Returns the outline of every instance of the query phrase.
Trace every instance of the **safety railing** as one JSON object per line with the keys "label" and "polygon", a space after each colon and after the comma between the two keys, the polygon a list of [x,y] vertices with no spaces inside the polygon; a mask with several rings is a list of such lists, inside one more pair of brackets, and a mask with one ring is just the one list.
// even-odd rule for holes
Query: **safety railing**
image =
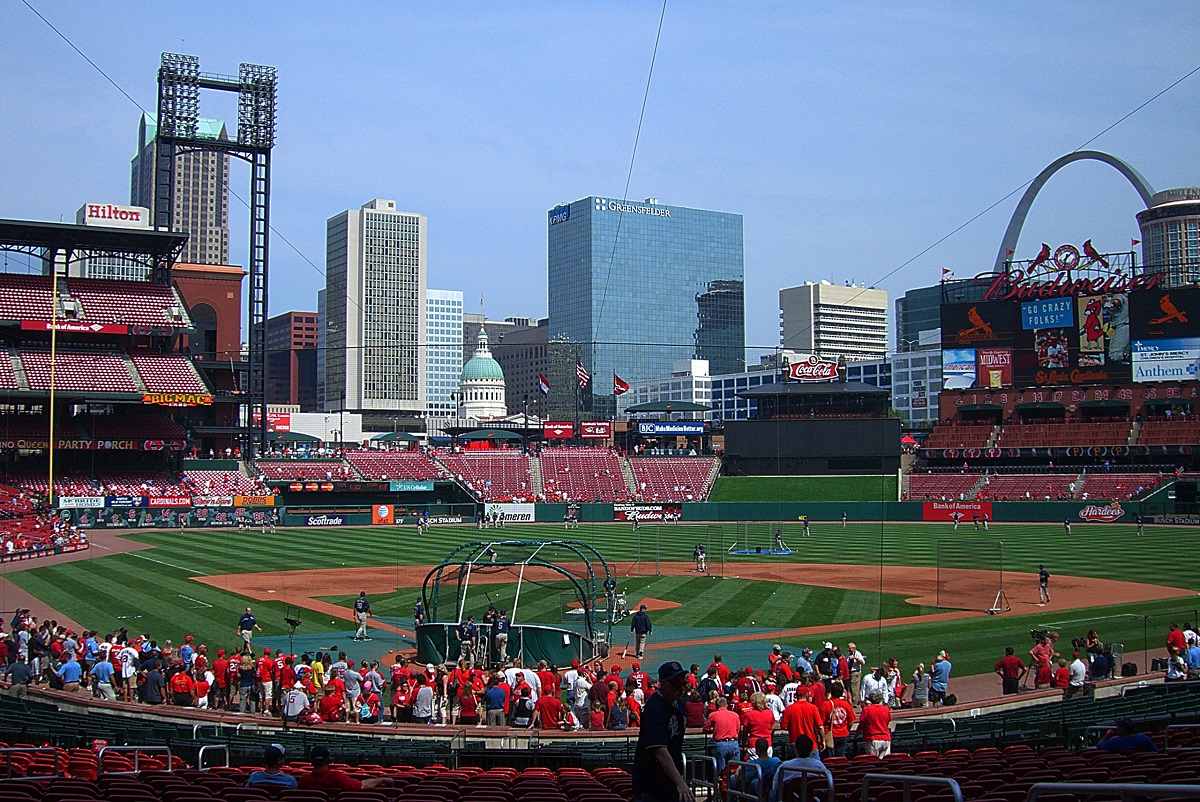
{"label": "safety railing", "polygon": [[684,770],[683,774],[686,784],[697,798],[716,799],[719,792],[716,758],[711,756],[683,754]]}
{"label": "safety railing", "polygon": [[224,736],[224,725],[216,722],[202,722],[194,725],[192,729],[192,741],[200,740],[203,735],[203,731],[207,728],[212,728],[212,737],[220,738]]}
{"label": "safety railing", "polygon": [[737,800],[745,800],[745,802],[761,802],[769,797],[768,789],[762,788],[762,767],[757,762],[737,760],[731,760],[725,764],[730,773],[730,777],[727,786],[726,799],[730,802]]}
{"label": "safety railing", "polygon": [[112,774],[127,774],[132,772],[105,771],[104,757],[108,753],[133,753],[133,773],[140,771],[140,762],[143,755],[149,753],[160,754],[164,752],[167,756],[167,771],[174,771],[172,748],[168,746],[130,745],[123,746],[106,746],[101,748],[97,756],[97,772],[99,776],[105,773]]}
{"label": "safety railing", "polygon": [[823,782],[824,795],[821,799],[831,801],[834,797],[834,782],[832,774],[826,769],[821,769],[781,765],[778,769],[772,785],[778,784],[780,791],[778,798],[779,802],[789,802],[793,800],[799,800],[805,802],[810,799],[810,777],[820,777]]}
{"label": "safety railing", "polygon": [[960,786],[955,780],[949,778],[932,776],[868,773],[863,776],[861,787],[861,802],[870,802],[870,785],[884,783],[901,785],[903,792],[903,802],[912,802],[912,790],[914,786],[923,785],[933,785],[949,788],[952,794],[954,802],[964,802]]}
{"label": "safety railing", "polygon": [[215,764],[230,767],[230,751],[228,746],[224,744],[206,745],[199,748],[196,760],[196,767],[199,771],[211,767],[205,766],[205,761],[206,755],[216,752],[221,752],[224,756],[224,764]]}
{"label": "safety railing", "polygon": [[6,747],[0,749],[0,757],[4,762],[6,769],[6,779],[13,779],[13,763],[10,756],[16,754],[50,754],[53,766],[53,775],[46,774],[36,775],[36,778],[60,777],[60,768],[57,749],[47,747]]}
{"label": "safety railing", "polygon": [[1117,796],[1123,802],[1139,798],[1200,798],[1200,785],[1153,784],[1133,783],[1062,783],[1048,782],[1034,784],[1027,793],[1026,802],[1035,802],[1041,796],[1064,794],[1109,799]]}

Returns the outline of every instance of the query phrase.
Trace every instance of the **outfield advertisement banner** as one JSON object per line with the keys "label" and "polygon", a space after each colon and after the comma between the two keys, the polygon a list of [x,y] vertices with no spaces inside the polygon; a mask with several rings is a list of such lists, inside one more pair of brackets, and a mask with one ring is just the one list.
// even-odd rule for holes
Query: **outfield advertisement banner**
{"label": "outfield advertisement banner", "polygon": [[1159,525],[1186,526],[1200,526],[1200,516],[1176,515],[1154,515],[1150,517],[1151,523]]}
{"label": "outfield advertisement banner", "polygon": [[959,520],[970,521],[977,515],[982,519],[985,515],[989,520],[994,520],[992,502],[960,501],[931,501],[923,503],[923,521],[951,521],[960,516]]}
{"label": "outfield advertisement banner", "polygon": [[58,497],[57,504],[60,509],[99,509],[105,506],[105,497]]}
{"label": "outfield advertisement banner", "polygon": [[[227,505],[202,505],[200,496],[193,499],[194,508],[134,506],[114,507],[109,504],[101,508],[60,508],[60,513],[65,519],[81,529],[126,529],[143,528],[176,529],[183,527],[218,527],[243,525],[257,528],[269,523],[273,511],[264,509],[232,508]],[[221,500],[232,501],[227,497]]]}
{"label": "outfield advertisement banner", "polygon": [[535,505],[530,503],[496,503],[487,505],[486,513],[489,517],[496,513],[503,514],[505,523],[531,523],[535,521]]}
{"label": "outfield advertisement banner", "polygon": [[275,506],[275,497],[272,495],[258,495],[254,496],[246,495],[234,495],[233,502],[235,507]]}
{"label": "outfield advertisement banner", "polygon": [[162,507],[191,507],[193,502],[191,497],[185,496],[172,496],[168,497],[148,497],[148,506],[153,508]]}
{"label": "outfield advertisement banner", "polygon": [[372,525],[389,525],[393,524],[394,520],[395,509],[393,505],[387,504],[378,504],[373,506],[372,511]]}
{"label": "outfield advertisement banner", "polygon": [[613,521],[639,521],[637,522],[676,520],[680,519],[682,514],[682,505],[678,503],[646,504],[639,503],[618,503],[613,505]]}
{"label": "outfield advertisement banner", "polygon": [[319,527],[342,526],[346,523],[343,515],[332,515],[322,514],[305,516],[301,521],[302,525],[312,527]]}
{"label": "outfield advertisement banner", "polygon": [[435,483],[431,480],[426,481],[410,480],[391,480],[389,483],[389,492],[433,492]]}
{"label": "outfield advertisement banner", "polygon": [[1091,522],[1110,522],[1115,521],[1126,515],[1126,512],[1119,502],[1115,501],[1108,505],[1102,505],[1090,504],[1081,509],[1078,514],[1081,519]]}
{"label": "outfield advertisement banner", "polygon": [[196,496],[192,501],[195,506],[199,507],[203,506],[232,507],[234,503],[233,496]]}
{"label": "outfield advertisement banner", "polygon": [[704,421],[674,421],[672,422],[642,422],[638,424],[638,433],[645,435],[680,435],[703,434],[705,425]]}

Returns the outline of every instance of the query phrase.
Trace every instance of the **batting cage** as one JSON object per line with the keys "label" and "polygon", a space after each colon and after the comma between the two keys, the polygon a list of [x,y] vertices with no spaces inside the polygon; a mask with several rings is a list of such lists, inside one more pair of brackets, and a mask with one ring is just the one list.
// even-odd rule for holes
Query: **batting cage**
{"label": "batting cage", "polygon": [[[1001,540],[982,538],[938,539],[936,547],[936,607],[983,611],[991,614],[1007,612],[1011,609],[1004,587],[1004,548]],[[979,568],[981,564],[988,567]]]}
{"label": "batting cage", "polygon": [[[419,662],[444,663],[463,658],[478,665],[490,665],[509,659],[531,664],[543,660],[560,666],[607,656],[617,606],[616,581],[607,562],[594,547],[580,541],[564,540],[548,541],[494,540],[469,542],[455,549],[427,574],[422,587],[422,597],[428,620],[416,629]],[[528,587],[558,591],[566,585],[579,612],[570,628],[522,622],[521,594]],[[486,609],[505,610],[511,625],[506,642],[497,639],[494,626],[483,621]],[[464,649],[458,626],[473,615],[477,630],[477,643]]]}

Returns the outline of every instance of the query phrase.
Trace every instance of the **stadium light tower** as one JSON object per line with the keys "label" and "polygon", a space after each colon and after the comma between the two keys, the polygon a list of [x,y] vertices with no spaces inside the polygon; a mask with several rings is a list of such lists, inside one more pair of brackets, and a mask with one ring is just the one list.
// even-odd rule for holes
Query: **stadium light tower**
{"label": "stadium light tower", "polygon": [[[251,166],[250,218],[250,251],[247,266],[250,280],[248,310],[249,375],[247,420],[251,426],[255,412],[259,417],[256,431],[248,439],[249,457],[266,450],[268,428],[265,391],[266,327],[269,263],[270,156],[276,137],[276,68],[242,62],[237,77],[201,73],[198,57],[163,52],[159,68],[155,174],[155,229],[172,230],[177,154],[207,150],[241,158]],[[199,137],[200,89],[238,93],[238,120],[235,140],[219,140]],[[169,267],[153,276],[157,282],[170,283],[170,272]]]}

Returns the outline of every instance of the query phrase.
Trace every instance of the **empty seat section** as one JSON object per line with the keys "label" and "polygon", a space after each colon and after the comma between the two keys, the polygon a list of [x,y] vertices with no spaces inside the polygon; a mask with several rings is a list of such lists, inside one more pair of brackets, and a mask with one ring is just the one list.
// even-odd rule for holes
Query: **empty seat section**
{"label": "empty seat section", "polygon": [[581,448],[558,448],[544,449],[540,455],[541,471],[546,499],[552,501],[625,501],[631,498],[617,456],[609,449],[585,447]]}
{"label": "empty seat section", "polygon": [[80,320],[91,322],[185,328],[190,325],[184,306],[171,287],[147,282],[119,280],[70,278],[65,281],[71,297],[77,300],[82,308]]}
{"label": "empty seat section", "polygon": [[341,480],[353,475],[349,465],[339,460],[303,460],[271,461],[259,460],[256,464],[257,469],[270,481],[309,480]]}
{"label": "empty seat section", "polygon": [[365,479],[382,480],[426,480],[440,478],[444,472],[440,468],[428,455],[420,451],[354,451],[345,453],[345,458]]}
{"label": "empty seat section", "polygon": [[184,470],[183,485],[194,495],[202,496],[217,495],[258,495],[264,493],[265,488],[257,482],[245,476],[238,471],[226,470]]}
{"label": "empty seat section", "polygon": [[979,425],[960,424],[956,425],[939,425],[934,428],[922,444],[924,448],[936,448],[940,449],[953,448],[986,448],[994,427],[990,424]]}
{"label": "empty seat section", "polygon": [[[75,352],[57,351],[54,361],[54,385],[57,390],[93,393],[135,393],[140,392],[127,371],[125,360],[119,354],[108,352]],[[49,390],[51,386],[51,360],[49,351],[37,351],[21,350],[20,358],[30,390]]]}
{"label": "empty seat section", "polygon": [[706,499],[710,488],[709,482],[716,462],[715,458],[699,457],[636,457],[628,459],[637,487],[637,497],[647,501],[701,501]]}
{"label": "empty seat section", "polygon": [[1017,447],[1108,446],[1127,444],[1131,431],[1130,421],[1100,422],[1010,423],[1003,426],[997,445],[1004,448]]}
{"label": "empty seat section", "polygon": [[992,474],[981,489],[980,494],[982,498],[990,500],[1019,500],[1028,498],[1032,500],[1057,500],[1074,498],[1079,492],[1079,486],[1072,494],[1071,485],[1078,479],[1073,474]]}
{"label": "empty seat section", "polygon": [[1130,499],[1156,486],[1160,480],[1156,474],[1136,473],[1096,473],[1086,476],[1080,497],[1085,493],[1088,499],[1103,500],[1121,500]]}
{"label": "empty seat section", "polygon": [[1200,421],[1194,418],[1190,420],[1177,417],[1172,419],[1154,420],[1147,420],[1141,424],[1138,441],[1139,445],[1194,445],[1200,442]]}
{"label": "empty seat section", "polygon": [[134,439],[143,438],[177,440],[187,439],[187,431],[166,414],[149,411],[135,414],[117,412],[111,415],[81,416],[77,421],[83,430],[96,439]]}
{"label": "empty seat section", "polygon": [[51,277],[0,273],[0,320],[9,321],[31,320],[36,321],[50,321],[52,313],[52,282]]}
{"label": "empty seat section", "polygon": [[473,491],[486,501],[533,500],[532,479],[529,455],[517,450],[496,450],[491,451],[462,452],[457,454],[441,452],[438,457]]}
{"label": "empty seat section", "polygon": [[146,354],[133,354],[131,358],[147,390],[153,392],[174,392],[207,393],[208,389],[196,371],[190,359],[182,355]]}
{"label": "empty seat section", "polygon": [[914,473],[909,476],[909,498],[915,500],[929,499],[954,500],[966,496],[973,496],[973,488],[982,476],[978,473],[948,473],[922,474]]}

